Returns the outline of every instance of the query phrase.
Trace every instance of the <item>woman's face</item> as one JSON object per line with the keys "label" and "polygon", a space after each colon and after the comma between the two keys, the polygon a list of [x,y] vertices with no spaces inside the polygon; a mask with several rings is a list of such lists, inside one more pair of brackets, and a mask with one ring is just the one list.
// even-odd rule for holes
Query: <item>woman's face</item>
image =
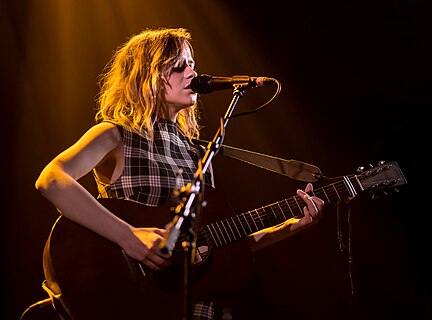
{"label": "woman's face", "polygon": [[166,86],[165,99],[168,109],[169,114],[167,116],[174,121],[177,114],[180,110],[194,105],[197,101],[197,94],[190,89],[190,83],[192,79],[197,76],[195,69],[195,61],[194,61],[189,47],[185,45],[182,55],[182,57],[179,61],[173,68],[171,73],[168,77]]}

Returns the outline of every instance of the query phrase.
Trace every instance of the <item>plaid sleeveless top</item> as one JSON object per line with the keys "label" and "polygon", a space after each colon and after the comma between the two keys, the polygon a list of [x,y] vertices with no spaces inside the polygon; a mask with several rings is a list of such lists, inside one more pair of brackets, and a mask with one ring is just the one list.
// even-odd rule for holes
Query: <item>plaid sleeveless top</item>
{"label": "plaid sleeveless top", "polygon": [[[198,161],[204,154],[204,149],[200,146],[191,144],[178,128],[175,122],[160,119],[154,126],[154,139],[150,140],[146,136],[133,131],[125,127],[117,125],[123,141],[124,153],[124,168],[119,178],[111,184],[103,183],[94,175],[98,190],[98,198],[116,198],[134,201],[151,206],[157,206],[165,204],[170,198],[175,187],[180,188],[191,182],[196,171]],[[213,320],[215,315],[214,301],[203,301],[193,303],[193,320]],[[204,181],[206,185],[214,186],[211,163],[204,177]]]}
{"label": "plaid sleeveless top", "polygon": [[[151,206],[157,206],[165,204],[171,197],[174,187],[182,187],[191,182],[196,171],[198,161],[204,154],[202,147],[191,144],[178,128],[175,122],[161,119],[154,125],[154,139],[150,140],[146,136],[133,131],[125,127],[117,126],[120,132],[123,141],[125,162],[123,171],[118,179],[110,184],[103,183],[94,174],[100,198],[116,198],[134,201]],[[210,165],[209,169],[205,175],[205,183],[213,187],[213,177]]]}

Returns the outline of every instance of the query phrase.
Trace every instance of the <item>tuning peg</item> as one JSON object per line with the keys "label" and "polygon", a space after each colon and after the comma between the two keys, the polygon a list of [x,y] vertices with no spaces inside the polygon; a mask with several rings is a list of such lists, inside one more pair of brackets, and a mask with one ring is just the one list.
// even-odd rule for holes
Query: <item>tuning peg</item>
{"label": "tuning peg", "polygon": [[384,160],[380,160],[378,163],[379,166],[385,164],[386,162]]}
{"label": "tuning peg", "polygon": [[360,173],[364,171],[365,167],[364,166],[360,166],[357,168],[357,172]]}

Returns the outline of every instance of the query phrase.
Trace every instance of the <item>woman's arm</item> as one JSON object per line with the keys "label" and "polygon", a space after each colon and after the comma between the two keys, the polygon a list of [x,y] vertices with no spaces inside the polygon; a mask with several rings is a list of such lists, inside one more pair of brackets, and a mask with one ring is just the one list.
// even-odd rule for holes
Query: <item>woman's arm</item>
{"label": "woman's arm", "polygon": [[305,204],[303,211],[304,216],[300,219],[296,218],[292,218],[287,220],[283,223],[276,226],[264,229],[252,234],[247,238],[252,251],[256,251],[289,237],[296,233],[301,231],[314,224],[317,223],[321,216],[324,205],[324,201],[316,196],[309,196],[307,193],[313,191],[313,186],[309,183],[304,190],[297,190],[297,194],[304,200]]}
{"label": "woman's arm", "polygon": [[104,161],[114,159],[118,164],[118,149],[122,147],[122,141],[118,130],[113,124],[102,123],[92,127],[73,145],[54,158],[42,171],[35,184],[36,188],[67,218],[86,227],[104,237],[116,243],[123,248],[128,255],[154,269],[159,269],[169,263],[165,259],[170,256],[159,251],[158,243],[163,239],[164,230],[153,228],[135,228],[113,214],[98,202],[91,193],[80,184],[78,180]]}

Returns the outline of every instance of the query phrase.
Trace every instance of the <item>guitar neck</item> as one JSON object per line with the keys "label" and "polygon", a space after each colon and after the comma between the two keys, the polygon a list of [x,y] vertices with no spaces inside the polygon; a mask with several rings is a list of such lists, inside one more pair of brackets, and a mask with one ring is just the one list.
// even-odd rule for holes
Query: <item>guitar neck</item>
{"label": "guitar neck", "polygon": [[[228,244],[234,241],[242,239],[253,233],[266,228],[278,225],[291,218],[299,218],[303,216],[303,208],[306,204],[301,197],[297,195],[292,197],[249,211],[200,227],[198,236],[206,239],[207,243],[214,247],[220,247]],[[348,197],[346,196],[354,197],[364,190],[357,175],[345,176],[339,181],[317,189],[309,194],[314,195],[324,200],[328,203]]]}

